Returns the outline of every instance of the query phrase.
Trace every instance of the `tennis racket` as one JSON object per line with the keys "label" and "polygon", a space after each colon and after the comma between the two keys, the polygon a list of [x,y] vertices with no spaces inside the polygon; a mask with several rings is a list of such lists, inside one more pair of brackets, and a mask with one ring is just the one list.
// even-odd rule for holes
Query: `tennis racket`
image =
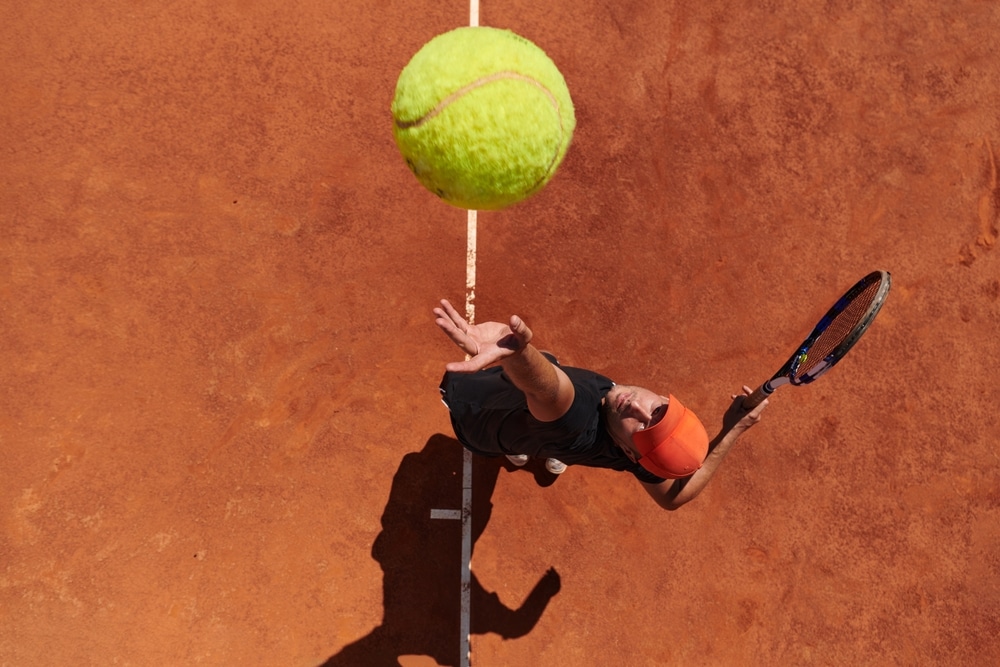
{"label": "tennis racket", "polygon": [[800,385],[811,383],[841,360],[867,330],[886,300],[891,284],[890,274],[886,271],[874,271],[866,276],[846,292],[821,319],[812,332],[776,374],[747,397],[742,404],[747,411],[753,409],[774,392],[776,388],[785,384]]}

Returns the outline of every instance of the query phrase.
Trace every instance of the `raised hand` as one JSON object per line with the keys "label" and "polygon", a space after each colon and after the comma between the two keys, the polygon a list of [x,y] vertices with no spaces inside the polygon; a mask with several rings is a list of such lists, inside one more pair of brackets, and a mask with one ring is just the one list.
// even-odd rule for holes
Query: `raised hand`
{"label": "raised hand", "polygon": [[446,370],[454,372],[473,372],[493,365],[505,358],[518,353],[530,342],[532,335],[531,331],[518,316],[511,316],[509,324],[490,322],[475,325],[469,324],[447,300],[441,300],[441,306],[434,308],[435,322],[444,333],[471,358],[467,361],[453,362],[446,365]]}

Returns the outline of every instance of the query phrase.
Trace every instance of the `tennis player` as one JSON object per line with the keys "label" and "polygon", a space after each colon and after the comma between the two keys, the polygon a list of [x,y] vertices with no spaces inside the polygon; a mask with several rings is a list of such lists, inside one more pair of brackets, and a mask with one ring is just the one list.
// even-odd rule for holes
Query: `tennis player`
{"label": "tennis player", "polygon": [[436,325],[470,357],[467,361],[448,363],[440,388],[443,402],[448,407],[456,437],[469,451],[486,456],[504,456],[520,467],[530,458],[545,458],[547,470],[558,475],[569,465],[582,465],[631,472],[660,507],[673,511],[695,498],[702,491],[741,434],[758,422],[767,400],[748,412],[741,407],[744,397],[752,392],[746,385],[723,416],[721,431],[711,440],[699,418],[672,395],[665,396],[641,387],[620,385],[593,371],[559,365],[555,357],[531,346],[532,332],[518,316],[512,316],[508,325],[493,321],[471,326],[446,299],[434,311]]}

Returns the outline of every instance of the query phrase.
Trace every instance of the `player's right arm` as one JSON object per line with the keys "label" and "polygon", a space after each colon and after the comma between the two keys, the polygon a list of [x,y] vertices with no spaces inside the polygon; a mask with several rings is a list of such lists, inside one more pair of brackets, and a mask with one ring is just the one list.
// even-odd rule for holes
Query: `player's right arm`
{"label": "player's right arm", "polygon": [[529,411],[539,421],[553,421],[564,415],[572,405],[575,395],[575,389],[567,375],[530,344],[533,334],[520,317],[513,315],[507,325],[495,322],[471,325],[461,316],[447,300],[442,300],[440,307],[434,309],[435,322],[446,335],[471,357],[465,361],[446,364],[447,370],[454,372],[474,372],[499,363],[516,387],[525,394]]}
{"label": "player's right arm", "polygon": [[710,441],[708,453],[700,469],[689,477],[665,481],[660,483],[641,483],[648,493],[662,508],[672,511],[677,509],[697,497],[716,473],[722,461],[742,434],[760,421],[761,414],[769,403],[766,399],[751,410],[746,410],[743,406],[743,400],[753,392],[749,386],[743,386],[743,394],[733,395],[733,402],[723,417],[723,425],[718,435]]}

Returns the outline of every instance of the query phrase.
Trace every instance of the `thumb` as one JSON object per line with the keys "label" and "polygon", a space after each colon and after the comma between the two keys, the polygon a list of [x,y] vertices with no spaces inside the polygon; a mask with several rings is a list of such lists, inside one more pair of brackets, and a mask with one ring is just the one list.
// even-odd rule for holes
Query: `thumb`
{"label": "thumb", "polygon": [[510,319],[509,326],[512,331],[522,343],[529,343],[533,335],[531,331],[520,317],[516,315],[512,315]]}

